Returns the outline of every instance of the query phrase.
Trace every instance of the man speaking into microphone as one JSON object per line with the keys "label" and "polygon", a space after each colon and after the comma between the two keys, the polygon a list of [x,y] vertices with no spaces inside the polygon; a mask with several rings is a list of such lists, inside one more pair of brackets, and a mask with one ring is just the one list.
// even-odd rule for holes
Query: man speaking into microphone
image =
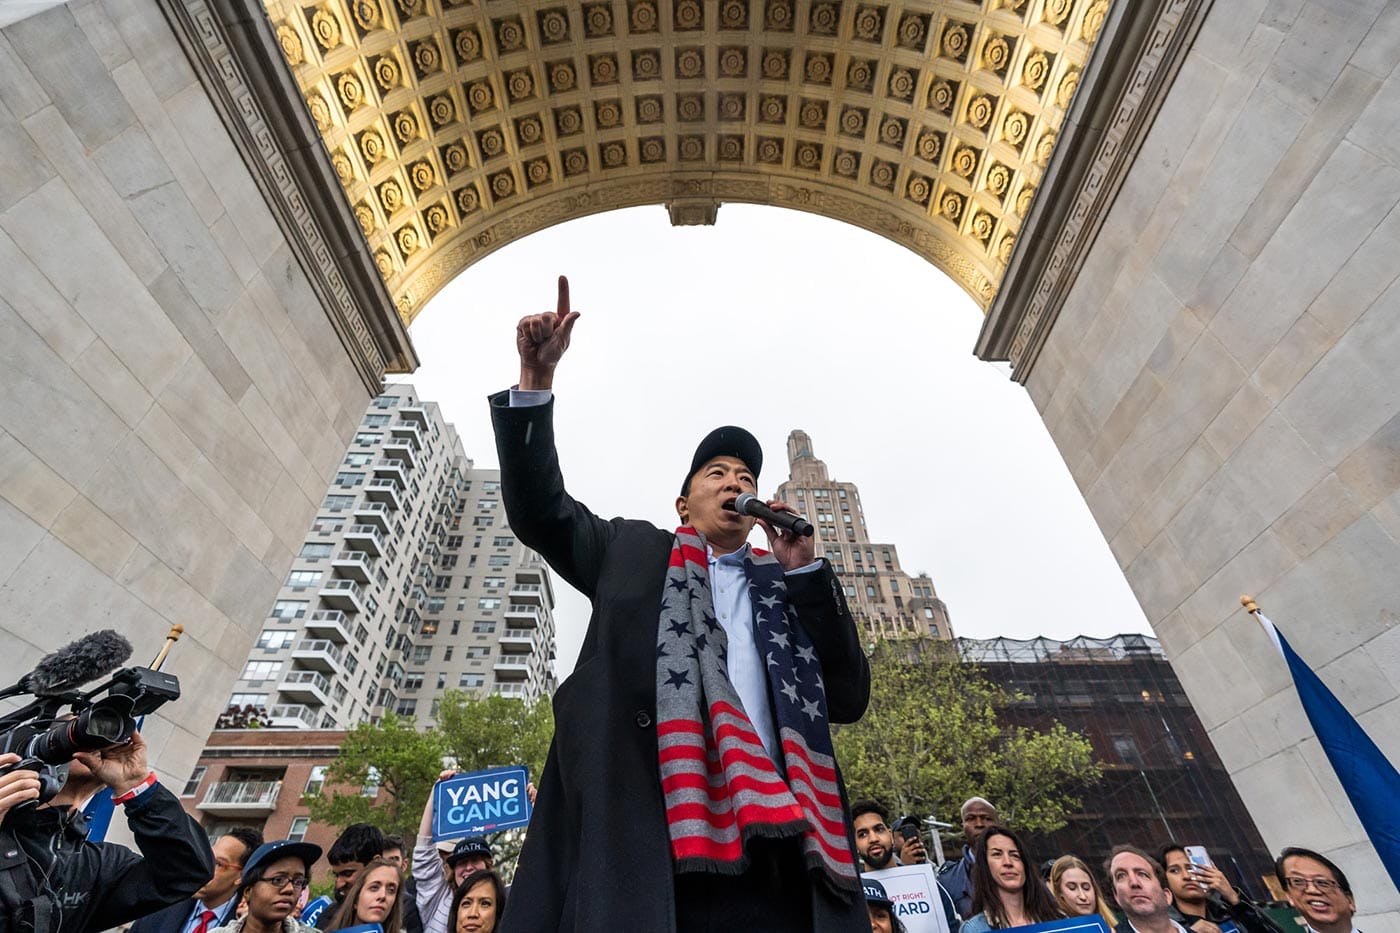
{"label": "man speaking into microphone", "polygon": [[[829,724],[857,721],[869,700],[869,668],[839,585],[828,561],[814,559],[814,538],[782,527],[793,512],[783,501],[769,501],[773,521],[735,510],[741,496],[755,493],[763,451],[749,431],[733,426],[719,427],[702,439],[688,462],[675,506],[681,526],[671,532],[637,520],[599,518],[566,492],[553,442],[553,377],[579,315],[570,309],[567,280],[560,278],[557,311],[523,317],[517,327],[520,385],[490,397],[507,516],[515,533],[592,602],[592,614],[575,669],[554,694],[556,728],[502,928],[507,933],[634,930],[655,933],[865,931],[870,928],[845,815],[847,798],[832,752]],[[752,548],[747,540],[755,522],[765,531],[771,552]],[[677,391],[674,404],[689,405],[689,394]]]}

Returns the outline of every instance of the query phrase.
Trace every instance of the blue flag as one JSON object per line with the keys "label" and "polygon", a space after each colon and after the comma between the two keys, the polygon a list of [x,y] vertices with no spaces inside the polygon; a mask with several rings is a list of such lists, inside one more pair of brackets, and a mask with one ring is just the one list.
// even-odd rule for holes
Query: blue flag
{"label": "blue flag", "polygon": [[1396,887],[1400,889],[1400,809],[1395,804],[1400,798],[1400,774],[1346,709],[1311,669],[1293,650],[1275,626],[1259,611],[1255,615],[1287,662],[1304,710],[1315,733],[1377,853]]}

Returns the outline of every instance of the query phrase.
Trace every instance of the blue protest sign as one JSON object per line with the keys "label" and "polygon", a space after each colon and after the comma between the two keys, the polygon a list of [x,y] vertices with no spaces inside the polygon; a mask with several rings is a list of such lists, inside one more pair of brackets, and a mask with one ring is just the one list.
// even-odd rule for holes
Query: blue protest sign
{"label": "blue protest sign", "polygon": [[328,895],[322,895],[310,901],[303,909],[299,917],[302,923],[312,926],[316,925],[322,913],[334,903]]}
{"label": "blue protest sign", "polygon": [[1113,933],[1113,929],[1105,918],[1098,914],[1087,915],[1016,928],[1021,933]]}
{"label": "blue protest sign", "polygon": [[492,769],[455,776],[436,785],[433,792],[433,838],[434,842],[508,829],[527,825],[532,814],[527,794],[528,770],[523,766]]}
{"label": "blue protest sign", "polygon": [[340,928],[336,933],[384,933],[383,925],[376,923],[368,923],[353,926]]}

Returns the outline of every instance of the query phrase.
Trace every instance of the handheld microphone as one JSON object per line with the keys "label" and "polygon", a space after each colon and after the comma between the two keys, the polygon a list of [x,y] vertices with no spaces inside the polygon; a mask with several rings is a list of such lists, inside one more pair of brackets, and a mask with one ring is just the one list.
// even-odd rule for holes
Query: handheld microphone
{"label": "handheld microphone", "polygon": [[125,662],[133,650],[129,641],[113,630],[102,630],[70,644],[44,657],[22,681],[25,690],[37,696],[57,696],[109,673]]}
{"label": "handheld microphone", "polygon": [[814,527],[802,517],[790,512],[779,512],[770,508],[751,493],[742,493],[735,500],[733,510],[739,513],[763,519],[775,526],[781,527],[799,536],[810,537],[814,534]]}

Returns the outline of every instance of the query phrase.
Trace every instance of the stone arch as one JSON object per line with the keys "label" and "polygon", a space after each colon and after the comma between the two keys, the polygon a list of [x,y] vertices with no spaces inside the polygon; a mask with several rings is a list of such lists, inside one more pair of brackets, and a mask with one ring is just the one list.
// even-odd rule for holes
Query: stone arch
{"label": "stone arch", "polygon": [[821,213],[877,232],[922,255],[954,279],[984,310],[991,304],[1107,9],[1109,0],[935,0],[931,2],[783,0],[610,0],[550,4],[456,0],[266,0],[276,34],[386,286],[405,323],[453,276],[495,248],[563,220],[623,206],[665,203],[674,223],[712,223],[723,200],[775,205]]}

